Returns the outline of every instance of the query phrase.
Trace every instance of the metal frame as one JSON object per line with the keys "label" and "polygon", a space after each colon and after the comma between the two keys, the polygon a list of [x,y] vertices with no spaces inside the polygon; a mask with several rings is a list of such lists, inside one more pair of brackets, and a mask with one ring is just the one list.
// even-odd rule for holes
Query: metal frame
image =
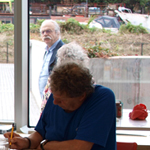
{"label": "metal frame", "polygon": [[15,93],[14,101],[15,99],[14,105],[15,109],[15,122],[17,127],[17,131],[19,132],[21,127],[25,125],[27,125],[27,120],[28,110],[27,106],[28,106],[28,64],[28,41],[28,1],[22,0],[14,0],[14,66],[15,76],[14,74],[15,82],[14,80],[15,86]]}

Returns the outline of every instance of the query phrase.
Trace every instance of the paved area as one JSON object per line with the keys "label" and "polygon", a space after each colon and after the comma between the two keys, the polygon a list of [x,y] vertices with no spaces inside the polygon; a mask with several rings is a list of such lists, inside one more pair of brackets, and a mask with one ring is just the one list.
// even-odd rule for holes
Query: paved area
{"label": "paved area", "polygon": [[[0,64],[0,122],[3,121],[13,121],[14,119],[14,86],[14,64]],[[36,124],[39,117],[40,112],[38,111],[40,110],[33,96],[32,97],[32,93],[30,93],[30,105],[32,109],[30,111],[31,113],[30,117],[30,121],[31,125],[35,125]]]}

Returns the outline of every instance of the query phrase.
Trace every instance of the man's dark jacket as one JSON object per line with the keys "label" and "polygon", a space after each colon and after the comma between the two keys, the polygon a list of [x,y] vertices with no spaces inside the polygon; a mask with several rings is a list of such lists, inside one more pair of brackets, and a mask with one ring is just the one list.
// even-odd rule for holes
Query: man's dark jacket
{"label": "man's dark jacket", "polygon": [[49,74],[49,76],[51,72],[57,61],[57,59],[56,55],[59,48],[63,45],[65,44],[62,42],[62,41],[61,39],[53,50],[53,53],[51,58],[49,62],[49,69],[48,67]]}

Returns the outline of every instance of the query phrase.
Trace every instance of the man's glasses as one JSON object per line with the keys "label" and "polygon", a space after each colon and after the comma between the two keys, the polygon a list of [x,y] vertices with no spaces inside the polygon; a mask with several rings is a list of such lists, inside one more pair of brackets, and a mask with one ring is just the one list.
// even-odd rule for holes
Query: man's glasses
{"label": "man's glasses", "polygon": [[46,32],[46,34],[49,34],[53,32],[53,30],[44,30],[40,32],[43,34]]}

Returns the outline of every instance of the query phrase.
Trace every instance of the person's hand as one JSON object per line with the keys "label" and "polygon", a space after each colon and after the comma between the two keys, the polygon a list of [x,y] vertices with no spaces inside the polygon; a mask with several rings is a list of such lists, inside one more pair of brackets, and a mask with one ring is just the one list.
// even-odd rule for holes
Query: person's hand
{"label": "person's hand", "polygon": [[[11,132],[6,132],[8,133],[4,133],[4,137],[7,138],[8,138],[9,142],[11,137]],[[19,134],[13,133],[13,137],[21,137]]]}
{"label": "person's hand", "polygon": [[28,147],[29,143],[28,144],[28,139],[21,137],[19,134],[13,133],[13,137],[14,138],[10,139],[11,135],[11,132],[8,132],[3,135],[5,136],[3,137],[8,138],[9,143],[11,143],[10,148],[13,149],[24,149]]}

